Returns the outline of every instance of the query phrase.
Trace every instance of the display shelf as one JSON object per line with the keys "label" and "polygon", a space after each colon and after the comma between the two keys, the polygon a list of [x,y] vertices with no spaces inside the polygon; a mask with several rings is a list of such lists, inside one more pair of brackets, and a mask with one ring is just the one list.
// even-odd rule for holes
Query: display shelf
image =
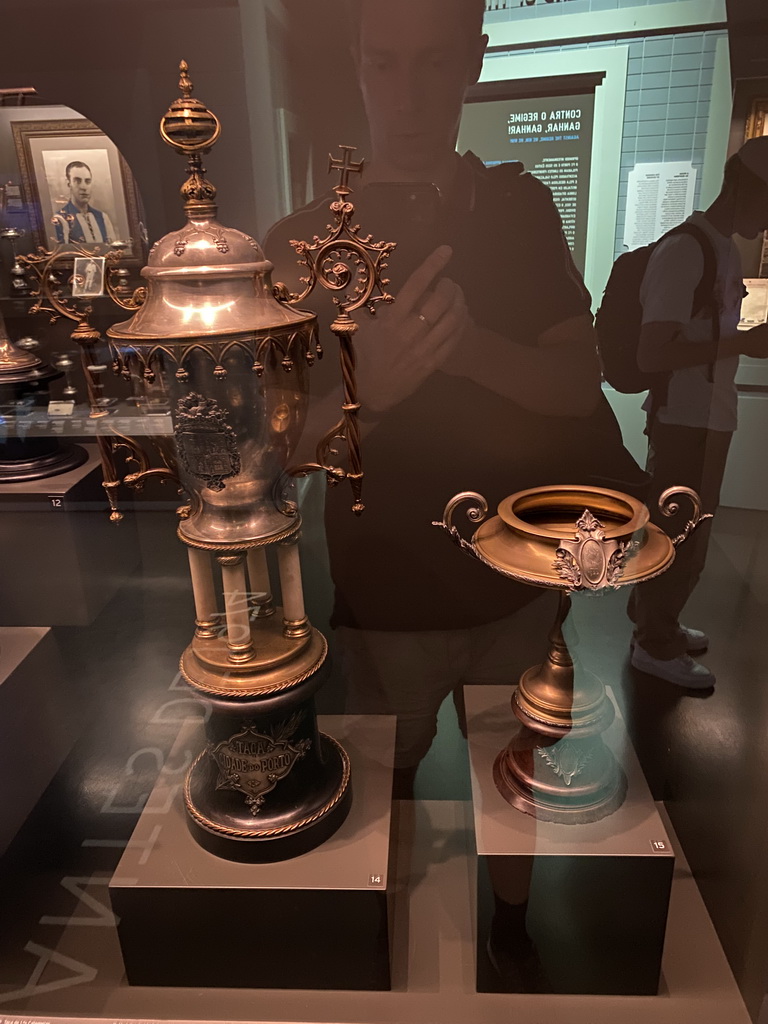
{"label": "display shelf", "polygon": [[70,415],[61,415],[48,412],[47,407],[33,407],[19,414],[11,407],[0,408],[0,425],[5,435],[29,437],[56,435],[79,438],[125,434],[133,436],[173,435],[170,412],[147,413],[122,398],[111,407],[108,415],[97,418],[90,418],[88,406],[82,402],[76,406]]}
{"label": "display shelf", "polygon": [[[55,959],[49,959],[31,994],[23,988],[43,956],[29,949],[24,952],[26,972],[20,976],[16,995],[5,985],[0,992],[0,1004],[5,1022],[80,1024],[87,1021],[153,1022],[316,1022],[322,1024],[479,1024],[539,1024],[543,1021],[564,1020],[572,1024],[750,1024],[750,1019],[686,861],[678,851],[673,881],[660,993],[657,997],[479,993],[475,992],[473,818],[469,802],[427,801],[399,804],[397,871],[395,889],[391,992],[288,991],[281,989],[160,988],[130,986],[124,977],[116,930],[107,913],[99,913],[100,927],[81,928],[75,918],[95,917],[93,906],[76,908],[71,925],[61,929],[55,942]],[[96,903],[106,901],[105,885],[94,883],[88,892]],[[657,805],[674,848],[680,850],[661,805]],[[217,941],[217,934],[205,932],[202,939],[210,947]]]}

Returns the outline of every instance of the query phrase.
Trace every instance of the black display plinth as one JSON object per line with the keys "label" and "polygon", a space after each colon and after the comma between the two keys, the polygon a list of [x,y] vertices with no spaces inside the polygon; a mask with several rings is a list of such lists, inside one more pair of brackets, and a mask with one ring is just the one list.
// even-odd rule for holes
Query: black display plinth
{"label": "black display plinth", "polygon": [[0,819],[0,856],[5,851],[69,753],[79,735],[80,717],[76,703],[72,699],[55,640],[48,627],[0,627],[0,791],[3,795]]}
{"label": "black display plinth", "polygon": [[19,482],[50,478],[77,468],[86,462],[88,455],[87,450],[80,446],[43,437],[27,439],[12,438],[4,440],[2,455],[0,459],[0,483]]}
{"label": "black display plinth", "polygon": [[[168,769],[160,776],[109,886],[127,977],[131,985],[193,987],[383,990],[390,987],[390,910],[395,876],[390,863],[392,762],[395,718],[378,716],[320,717],[320,729],[339,740],[351,758],[354,796],[347,820],[325,844],[292,860],[268,864],[244,864],[220,859],[196,844],[187,826],[182,796],[183,771]],[[168,764],[187,765],[203,741],[198,729],[192,726],[181,733]]]}
{"label": "black display plinth", "polygon": [[[538,820],[509,806],[493,784],[493,761],[517,726],[510,704],[512,687],[473,686],[465,688],[477,855],[477,990],[502,991],[534,982],[543,991],[567,994],[655,995],[658,991],[674,861],[671,843],[651,797],[619,714],[603,737],[627,775],[628,789],[624,804],[610,816],[590,824],[558,824]],[[493,931],[503,955],[496,958],[502,973],[493,966],[487,950],[496,903],[494,894],[519,905],[528,893],[527,931],[537,950],[533,956],[521,924],[522,912],[504,919],[517,919],[517,935],[499,927],[504,907]],[[517,964],[508,951],[521,952]],[[541,771],[551,770],[543,761]]]}

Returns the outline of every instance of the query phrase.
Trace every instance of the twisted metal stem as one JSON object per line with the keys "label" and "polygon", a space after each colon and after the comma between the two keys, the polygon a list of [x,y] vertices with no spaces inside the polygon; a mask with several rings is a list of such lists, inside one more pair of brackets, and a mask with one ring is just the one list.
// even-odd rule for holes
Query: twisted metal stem
{"label": "twisted metal stem", "polygon": [[357,394],[356,367],[356,355],[352,339],[358,328],[345,309],[331,326],[338,339],[344,396],[344,402],[342,407],[344,418],[344,434],[347,443],[349,458],[349,469],[346,475],[350,482],[354,500],[352,511],[357,515],[361,514],[365,507],[361,499],[363,474],[360,425],[358,416],[360,408]]}

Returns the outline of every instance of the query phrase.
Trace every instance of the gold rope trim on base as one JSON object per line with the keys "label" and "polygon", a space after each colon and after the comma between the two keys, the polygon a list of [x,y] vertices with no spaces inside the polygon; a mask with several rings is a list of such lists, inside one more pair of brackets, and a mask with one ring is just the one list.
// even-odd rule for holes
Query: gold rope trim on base
{"label": "gold rope trim on base", "polygon": [[207,830],[221,836],[239,839],[269,839],[291,834],[304,829],[326,816],[338,805],[345,795],[348,788],[351,775],[351,766],[349,757],[344,749],[333,737],[320,733],[320,739],[331,743],[341,758],[343,770],[341,783],[334,797],[315,813],[295,823],[271,829],[233,829],[215,822],[201,814],[192,803],[190,788],[190,781],[192,773],[200,761],[208,754],[207,750],[202,751],[194,761],[186,777],[184,787],[184,800],[187,811],[196,823]]}
{"label": "gold rope trim on base", "polygon": [[182,532],[181,525],[177,529],[178,539],[187,546],[198,550],[214,552],[222,555],[231,554],[236,554],[264,547],[284,541],[294,536],[302,528],[302,521],[298,515],[295,520],[285,531],[268,537],[242,541],[235,544],[229,544],[198,541],[188,537]]}
{"label": "gold rope trim on base", "polygon": [[322,647],[318,658],[309,669],[300,675],[280,682],[257,688],[246,689],[240,688],[217,688],[207,687],[191,679],[184,669],[183,664],[183,654],[179,664],[179,670],[185,682],[197,692],[212,697],[255,698],[273,695],[292,688],[305,681],[317,672],[324,663],[328,653],[328,644],[323,634],[317,632],[322,642]]}

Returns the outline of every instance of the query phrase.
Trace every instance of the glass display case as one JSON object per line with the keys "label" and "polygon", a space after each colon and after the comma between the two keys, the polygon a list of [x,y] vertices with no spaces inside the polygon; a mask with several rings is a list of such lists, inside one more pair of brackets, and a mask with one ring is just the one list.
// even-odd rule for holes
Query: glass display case
{"label": "glass display case", "polygon": [[763,1024],[768,1020],[762,656],[768,507],[761,440],[767,429],[764,236],[768,228],[768,66],[758,78],[745,37],[765,30],[736,4],[450,0],[202,0],[76,6],[43,0],[3,12],[6,46],[0,77],[0,1007],[3,1021],[158,1021],[533,1022]]}

